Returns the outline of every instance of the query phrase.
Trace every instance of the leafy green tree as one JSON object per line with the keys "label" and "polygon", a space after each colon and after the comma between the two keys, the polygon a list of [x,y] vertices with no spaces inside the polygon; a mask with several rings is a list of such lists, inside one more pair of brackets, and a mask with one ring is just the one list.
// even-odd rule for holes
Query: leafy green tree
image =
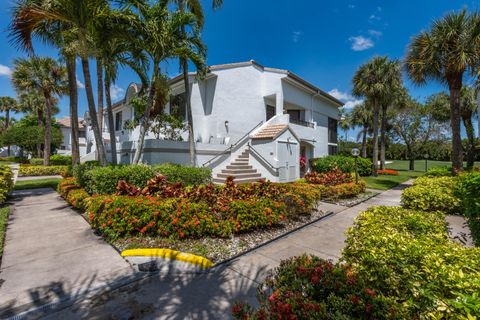
{"label": "leafy green tree", "polygon": [[460,112],[461,118],[466,130],[467,139],[466,156],[467,164],[467,168],[473,168],[475,160],[476,157],[475,132],[472,121],[475,114],[476,114],[478,106],[477,99],[477,93],[475,88],[467,86],[463,86],[461,90],[461,103]]}
{"label": "leafy green tree", "polygon": [[39,57],[35,56],[28,59],[19,58],[14,61],[14,69],[12,75],[12,82],[15,88],[19,91],[36,91],[42,93],[45,99],[45,125],[44,148],[44,165],[49,165],[51,151],[52,131],[51,126],[52,116],[52,112],[55,102],[56,97],[64,95],[67,91],[67,79],[66,68],[57,61],[52,58],[46,57]]}
{"label": "leafy green tree", "polygon": [[378,134],[379,114],[382,106],[388,98],[391,93],[398,87],[399,76],[398,69],[398,62],[389,60],[388,57],[384,57],[376,56],[369,61],[358,68],[353,78],[353,94],[358,97],[365,97],[367,101],[367,106],[372,108],[373,149],[372,157],[374,173],[372,174],[377,175],[379,157],[378,156],[379,143]]}
{"label": "leafy green tree", "polygon": [[[23,118],[10,127],[0,135],[0,143],[4,146],[10,146],[15,145],[21,148],[28,153],[35,154],[37,151],[37,146],[45,142],[45,136],[46,134],[44,126],[38,126],[36,117],[31,115]],[[63,137],[60,129],[54,121],[51,121],[51,143],[50,148],[53,149],[59,146],[63,142]]]}
{"label": "leafy green tree", "polygon": [[418,85],[424,85],[430,80],[436,80],[448,86],[450,99],[450,118],[452,133],[452,169],[454,173],[462,169],[463,161],[460,127],[461,111],[461,91],[463,84],[463,79],[466,74],[475,75],[480,57],[480,19],[478,13],[469,13],[465,10],[450,13],[441,19],[434,21],[430,29],[422,32],[413,38],[409,46],[405,63],[408,74],[411,80]]}

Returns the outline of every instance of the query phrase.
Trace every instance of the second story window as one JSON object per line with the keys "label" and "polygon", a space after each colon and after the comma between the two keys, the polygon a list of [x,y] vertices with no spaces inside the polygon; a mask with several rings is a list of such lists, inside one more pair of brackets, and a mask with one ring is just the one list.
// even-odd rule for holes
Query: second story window
{"label": "second story window", "polygon": [[170,114],[174,115],[176,117],[181,120],[185,120],[186,118],[186,105],[185,92],[174,96],[171,96],[170,101]]}
{"label": "second story window", "polygon": [[331,143],[337,143],[337,132],[338,122],[337,120],[332,118],[328,118],[328,142]]}
{"label": "second story window", "polygon": [[115,114],[115,131],[119,131],[122,130],[122,112],[120,111]]}

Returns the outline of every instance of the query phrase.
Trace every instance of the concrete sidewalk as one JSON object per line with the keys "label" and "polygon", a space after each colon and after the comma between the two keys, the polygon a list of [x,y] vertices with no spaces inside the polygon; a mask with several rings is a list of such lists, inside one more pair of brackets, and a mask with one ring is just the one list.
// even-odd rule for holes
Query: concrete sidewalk
{"label": "concrete sidewalk", "polygon": [[23,309],[44,305],[48,303],[78,296],[87,291],[105,284],[111,279],[128,277],[133,271],[128,263],[109,245],[93,233],[88,223],[50,188],[19,191],[13,192],[13,203],[6,235],[5,246],[0,273],[0,318],[13,315]]}
{"label": "concrete sidewalk", "polygon": [[327,259],[338,260],[344,245],[346,229],[352,225],[355,217],[370,206],[383,205],[391,206],[399,205],[402,190],[410,185],[410,181],[386,191],[367,201],[351,208],[322,203],[319,209],[334,211],[336,214],[240,257],[207,273],[198,275],[189,274],[175,275],[152,274],[147,278],[127,286],[78,301],[75,305],[53,314],[47,315],[46,319],[81,319],[88,318],[101,319],[106,318],[115,319],[230,319],[231,308],[235,301],[247,301],[255,303],[256,288],[264,278],[268,271],[277,266],[281,260],[304,253],[311,253]]}

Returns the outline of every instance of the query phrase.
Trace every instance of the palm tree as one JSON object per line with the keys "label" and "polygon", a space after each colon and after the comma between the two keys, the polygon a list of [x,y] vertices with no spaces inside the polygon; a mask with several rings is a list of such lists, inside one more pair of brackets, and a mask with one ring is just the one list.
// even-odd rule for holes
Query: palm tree
{"label": "palm tree", "polygon": [[353,94],[358,97],[365,97],[367,100],[367,105],[372,108],[372,113],[373,145],[373,154],[372,158],[374,175],[377,175],[378,165],[378,123],[379,113],[382,105],[387,98],[394,90],[398,85],[398,74],[395,67],[397,62],[391,61],[386,57],[377,56],[373,58],[368,62],[359,67],[353,78]]}
{"label": "palm tree", "polygon": [[463,78],[466,73],[475,74],[480,56],[480,18],[477,13],[468,14],[466,10],[450,13],[443,18],[435,21],[430,29],[422,32],[413,38],[409,46],[405,64],[409,76],[413,82],[419,85],[423,85],[429,80],[436,80],[448,86],[450,97],[450,119],[452,131],[452,169],[454,174],[462,169],[463,161],[460,129],[461,107],[461,93]]}
{"label": "palm tree", "polygon": [[[2,96],[4,97],[0,97],[0,111],[5,112],[4,128],[7,130],[10,124],[10,111],[17,111],[18,109],[17,101],[13,98],[8,96]],[[8,146],[7,149],[7,155],[10,156],[10,146]]]}
{"label": "palm tree", "polygon": [[[105,166],[105,151],[102,137],[96,116],[97,115],[92,86],[90,70],[88,59],[95,52],[92,39],[96,24],[109,4],[107,0],[85,0],[81,1],[61,0],[46,1],[42,0],[26,0],[19,2],[14,11],[13,20],[10,27],[12,37],[15,43],[29,51],[33,51],[32,42],[32,36],[36,36],[43,40],[60,48],[61,53],[65,58],[67,63],[70,99],[70,106],[72,126],[72,140],[78,144],[78,113],[76,68],[75,59],[78,54],[81,58],[82,68],[84,77],[89,113],[91,117],[91,123],[95,138],[97,154],[101,163]],[[77,154],[78,147],[74,146],[74,153]]]}
{"label": "palm tree", "polygon": [[361,155],[363,158],[367,158],[367,139],[368,131],[370,130],[372,122],[372,113],[370,107],[366,106],[366,102],[355,106],[352,110],[350,114],[351,124],[354,126],[360,126],[361,130],[358,135],[357,139],[358,141],[361,134],[362,140]]}
{"label": "palm tree", "polygon": [[467,168],[473,168],[476,156],[475,143],[475,133],[472,121],[473,116],[476,112],[478,106],[476,97],[477,95],[475,88],[468,86],[464,86],[461,90],[461,105],[460,112],[462,120],[466,130],[467,138],[467,148],[466,152],[467,160]]}
{"label": "palm tree", "polygon": [[16,59],[14,62],[14,70],[12,74],[12,81],[15,88],[19,91],[37,91],[42,93],[45,99],[46,104],[45,109],[45,127],[44,160],[44,165],[49,165],[49,160],[51,152],[52,130],[51,125],[52,115],[52,111],[55,101],[55,96],[60,96],[67,93],[67,72],[65,67],[52,58],[46,57],[35,57],[27,59]]}
{"label": "palm tree", "polygon": [[181,26],[194,30],[196,26],[196,20],[194,15],[188,12],[183,12],[177,11],[170,13],[168,9],[168,0],[162,0],[152,4],[135,1],[135,7],[138,12],[138,17],[130,22],[137,36],[132,40],[136,46],[141,47],[149,58],[151,62],[152,73],[150,77],[147,93],[147,102],[140,121],[140,132],[136,147],[133,163],[138,163],[142,154],[146,132],[148,132],[152,110],[165,107],[156,102],[156,89],[162,81],[163,77],[160,71],[160,63],[169,58],[181,56],[185,54],[185,48],[192,50],[191,55],[196,54],[199,50],[194,50],[197,38],[189,36],[185,38],[181,35]]}

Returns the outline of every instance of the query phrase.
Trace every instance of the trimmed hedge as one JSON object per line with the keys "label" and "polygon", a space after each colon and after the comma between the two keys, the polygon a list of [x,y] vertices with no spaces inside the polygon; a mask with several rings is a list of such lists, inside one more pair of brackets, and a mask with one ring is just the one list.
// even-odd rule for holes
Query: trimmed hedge
{"label": "trimmed hedge", "polygon": [[354,159],[351,157],[336,155],[328,156],[319,158],[314,158],[310,159],[310,165],[313,171],[320,173],[327,173],[332,171],[337,168],[341,170],[342,172],[346,173],[350,173],[354,172]]}
{"label": "trimmed hedge", "polygon": [[5,202],[8,196],[13,187],[13,174],[11,168],[8,166],[0,165],[0,204]]}
{"label": "trimmed hedge", "polygon": [[367,285],[386,296],[395,300],[402,312],[399,318],[410,319],[430,318],[434,319],[459,318],[472,319],[480,314],[480,300],[478,294],[480,290],[480,248],[466,248],[448,239],[446,223],[442,212],[425,212],[395,207],[374,207],[360,214],[352,228],[347,233],[347,245],[343,252],[343,260],[354,267],[361,277],[368,280]]}
{"label": "trimmed hedge", "polygon": [[85,175],[88,171],[100,166],[100,165],[99,161],[94,160],[92,161],[86,161],[85,163],[76,165],[72,167],[71,172],[72,170],[72,175],[77,181],[79,185],[85,188],[87,182],[87,178]]}
{"label": "trimmed hedge", "polygon": [[434,177],[447,176],[451,176],[452,174],[451,168],[444,166],[440,166],[442,167],[435,167],[429,168],[425,174],[425,176]]}
{"label": "trimmed hedge", "polygon": [[212,176],[212,172],[210,168],[206,167],[190,167],[176,164],[167,163],[163,164],[154,166],[155,171],[165,176],[169,182],[175,183],[176,182],[181,182],[185,185],[194,185],[205,184],[211,182]]}
{"label": "trimmed hedge", "polygon": [[371,159],[367,158],[357,157],[358,174],[361,176],[368,176],[372,175],[373,169],[373,163]]}
{"label": "trimmed hedge", "polygon": [[68,175],[68,166],[48,166],[20,165],[19,174],[19,176],[37,176],[56,175],[60,175],[64,177]]}
{"label": "trimmed hedge", "polygon": [[155,171],[151,166],[145,165],[119,165],[121,166],[98,167],[83,172],[83,175],[81,184],[89,194],[113,194],[116,192],[116,188],[119,181],[122,180],[134,185],[139,188],[142,188],[146,186],[147,181],[155,176]]}
{"label": "trimmed hedge", "polygon": [[322,199],[330,200],[345,199],[351,198],[356,196],[361,193],[365,192],[366,188],[366,184],[364,180],[359,180],[358,184],[354,182],[346,183],[330,186],[322,186],[321,189]]}
{"label": "trimmed hedge", "polygon": [[476,246],[480,246],[480,172],[472,172],[463,175],[458,178],[458,182],[454,192],[456,196],[460,198],[462,202],[463,212],[468,221],[472,237],[475,240]]}
{"label": "trimmed hedge", "polygon": [[72,164],[72,157],[70,156],[56,154],[50,156],[50,165],[68,165]]}
{"label": "trimmed hedge", "polygon": [[403,206],[407,208],[428,211],[441,211],[448,214],[459,214],[462,212],[461,201],[455,194],[454,189],[457,181],[457,177],[429,177],[425,176],[416,179],[411,187],[408,188],[403,191],[401,198]]}

